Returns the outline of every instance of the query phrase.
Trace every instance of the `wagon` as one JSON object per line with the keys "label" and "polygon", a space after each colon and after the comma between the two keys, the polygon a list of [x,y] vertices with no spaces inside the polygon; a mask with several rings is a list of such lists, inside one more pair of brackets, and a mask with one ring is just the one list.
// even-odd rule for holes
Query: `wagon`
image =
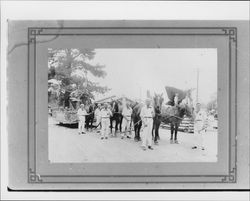
{"label": "wagon", "polygon": [[[187,133],[194,133],[194,122],[191,118],[185,117],[184,118],[181,123],[178,129],[180,131]],[[170,125],[168,124],[162,123],[161,127],[163,128],[170,129]]]}
{"label": "wagon", "polygon": [[185,117],[184,118],[181,123],[179,127],[179,130],[187,133],[194,133],[194,122],[191,118]]}
{"label": "wagon", "polygon": [[72,97],[69,101],[69,107],[62,107],[52,108],[52,116],[55,120],[57,122],[60,124],[77,124],[78,122],[77,110],[79,107],[80,100],[73,98]]}

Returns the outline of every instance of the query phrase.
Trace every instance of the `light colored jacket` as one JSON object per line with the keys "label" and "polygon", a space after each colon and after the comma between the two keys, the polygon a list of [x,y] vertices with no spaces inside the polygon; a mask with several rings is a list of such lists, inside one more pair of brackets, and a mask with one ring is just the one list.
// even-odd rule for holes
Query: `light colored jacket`
{"label": "light colored jacket", "polygon": [[80,108],[79,107],[77,114],[79,116],[86,116],[87,114],[86,110],[84,108],[83,110]]}
{"label": "light colored jacket", "polygon": [[149,108],[146,106],[144,106],[141,110],[140,116],[142,120],[143,125],[144,124],[146,124],[150,121],[153,120],[154,114],[155,116],[153,108],[150,106]]}
{"label": "light colored jacket", "polygon": [[122,115],[127,119],[130,119],[132,114],[132,109],[129,107],[130,108],[124,107],[122,111]]}
{"label": "light colored jacket", "polygon": [[109,118],[112,114],[111,110],[109,109],[102,109],[100,113],[101,114],[101,118]]}

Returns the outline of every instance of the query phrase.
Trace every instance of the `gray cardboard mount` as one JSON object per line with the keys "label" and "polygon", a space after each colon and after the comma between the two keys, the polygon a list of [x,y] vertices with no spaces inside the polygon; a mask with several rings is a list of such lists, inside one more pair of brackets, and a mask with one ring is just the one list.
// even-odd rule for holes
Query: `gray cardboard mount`
{"label": "gray cardboard mount", "polygon": [[[9,186],[11,190],[34,189],[117,189],[154,188],[165,189],[242,189],[249,188],[249,25],[247,21],[9,21],[8,34],[8,109]],[[152,163],[148,164],[142,163],[130,163],[122,164],[116,163],[96,164],[50,164],[48,158],[47,80],[47,48],[73,47],[82,46],[97,48],[211,48],[217,48],[218,56],[218,88],[219,122],[218,153],[218,163],[168,163],[164,164]]]}

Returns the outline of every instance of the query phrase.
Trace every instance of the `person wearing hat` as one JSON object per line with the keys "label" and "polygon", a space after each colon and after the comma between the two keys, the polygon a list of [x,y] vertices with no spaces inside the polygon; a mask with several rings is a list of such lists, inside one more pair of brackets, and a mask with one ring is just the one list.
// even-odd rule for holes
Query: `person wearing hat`
{"label": "person wearing hat", "polygon": [[204,135],[206,131],[207,123],[207,115],[205,111],[201,109],[201,105],[202,104],[198,103],[196,104],[196,108],[194,116],[195,117],[194,124],[194,132],[196,140],[196,145],[191,148],[194,149],[198,149],[205,150],[204,143]]}
{"label": "person wearing hat", "polygon": [[180,94],[176,93],[174,99],[174,106],[178,106],[179,100],[179,95]]}
{"label": "person wearing hat", "polygon": [[101,130],[101,139],[108,139],[108,135],[110,123],[110,118],[112,114],[111,110],[108,107],[108,103],[105,103],[104,106],[104,108],[102,109],[100,114],[101,118],[102,129]]}
{"label": "person wearing hat", "polygon": [[123,120],[122,121],[122,129],[121,138],[123,139],[125,135],[127,138],[131,138],[128,134],[129,129],[130,131],[131,119],[132,113],[132,109],[129,104],[130,103],[125,103],[125,106],[122,111]]}
{"label": "person wearing hat", "polygon": [[78,125],[78,133],[81,134],[86,134],[85,131],[85,121],[87,113],[85,108],[84,104],[81,104],[79,109],[78,110],[77,115],[79,120]]}
{"label": "person wearing hat", "polygon": [[152,150],[153,150],[152,145],[152,133],[153,123],[154,111],[151,105],[151,100],[146,98],[145,105],[141,110],[140,116],[142,121],[142,129],[143,127],[142,136],[142,147],[144,151],[145,149],[146,151],[147,147]]}
{"label": "person wearing hat", "polygon": [[96,129],[98,129],[97,131],[99,134],[100,130],[97,128],[101,128],[101,105],[102,104],[98,103],[97,107],[94,113],[96,120]]}

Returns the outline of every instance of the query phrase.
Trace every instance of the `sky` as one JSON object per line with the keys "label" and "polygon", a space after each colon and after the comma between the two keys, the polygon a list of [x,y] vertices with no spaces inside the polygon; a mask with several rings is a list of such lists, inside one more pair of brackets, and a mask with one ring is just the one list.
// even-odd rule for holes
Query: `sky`
{"label": "sky", "polygon": [[[192,88],[197,88],[197,71],[199,71],[199,75],[198,84],[199,88],[198,92],[199,102],[207,103],[217,91],[217,49],[209,48],[194,48],[190,49],[186,48],[168,48],[164,49],[160,48],[131,49],[115,49],[96,49],[96,57],[90,62],[94,64],[98,63],[106,66],[105,69],[107,75],[104,79],[96,78],[90,76],[89,79],[99,82],[102,85],[108,86],[112,90],[103,95],[96,95],[96,100],[104,98],[112,95],[121,96],[126,96],[132,99],[146,99],[146,90],[150,90],[151,93],[163,93],[166,102],[168,99],[167,94],[165,90],[165,86],[172,86],[184,90]],[[194,100],[196,96],[196,89],[193,93]]]}

